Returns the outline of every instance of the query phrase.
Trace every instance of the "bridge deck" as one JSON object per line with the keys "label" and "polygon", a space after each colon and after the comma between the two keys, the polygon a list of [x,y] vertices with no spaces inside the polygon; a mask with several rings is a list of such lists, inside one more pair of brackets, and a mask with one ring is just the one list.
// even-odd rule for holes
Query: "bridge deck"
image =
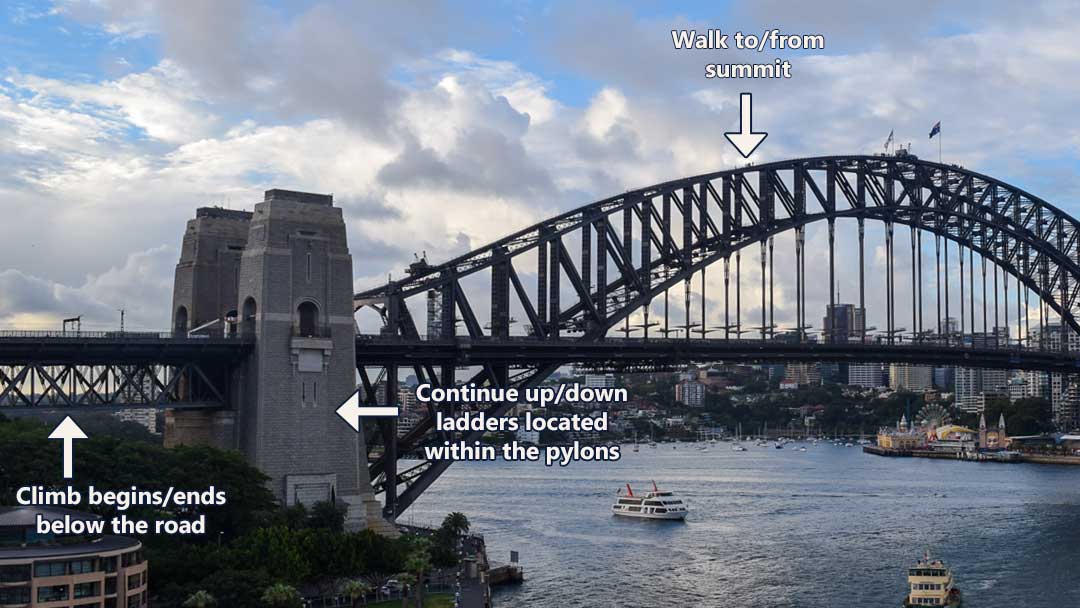
{"label": "bridge deck", "polygon": [[0,333],[0,365],[43,364],[74,364],[85,365],[133,363],[182,364],[187,362],[216,360],[223,361],[235,360],[253,349],[254,341],[246,338],[201,337],[175,336],[169,333],[93,332],[58,332],[8,331]]}
{"label": "bridge deck", "polygon": [[507,364],[514,365],[575,364],[613,370],[670,369],[686,363],[720,361],[740,363],[828,362],[855,363],[876,362],[1027,370],[1072,373],[1080,373],[1080,353],[1011,347],[975,348],[930,343],[878,344],[857,344],[786,343],[781,341],[664,338],[651,339],[629,338],[609,338],[594,342],[570,339],[544,340],[527,337],[500,339],[489,338],[473,339],[463,337],[448,339],[414,340],[391,336],[360,335],[357,339],[357,365],[402,365],[431,364],[464,365]]}

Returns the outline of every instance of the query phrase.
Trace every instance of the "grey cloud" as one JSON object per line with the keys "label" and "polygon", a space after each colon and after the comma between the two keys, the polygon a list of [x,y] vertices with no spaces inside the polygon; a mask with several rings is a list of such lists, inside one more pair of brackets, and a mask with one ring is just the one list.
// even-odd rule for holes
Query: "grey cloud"
{"label": "grey cloud", "polygon": [[520,141],[510,139],[502,133],[483,127],[475,127],[461,133],[459,139],[453,150],[442,159],[431,149],[421,147],[416,141],[410,141],[402,153],[379,171],[378,178],[383,185],[390,187],[405,187],[416,186],[443,187],[464,192],[489,192],[502,196],[528,199],[551,194],[555,187],[548,172],[531,158]]}
{"label": "grey cloud", "polygon": [[584,158],[596,159],[600,161],[607,160],[632,161],[641,159],[639,151],[642,142],[639,134],[621,120],[614,125],[600,139],[587,133],[578,133],[574,138],[574,144],[579,154]]}
{"label": "grey cloud", "polygon": [[[59,284],[12,269],[0,271],[0,324],[6,324],[5,320],[21,315],[33,315],[37,320],[55,319],[58,324],[59,319],[82,315],[91,328],[95,320],[103,320],[111,316],[111,310],[107,305],[96,301],[80,290]],[[60,329],[51,325],[32,329]]]}
{"label": "grey cloud", "polygon": [[161,35],[167,53],[199,79],[207,92],[292,117],[327,116],[340,117],[374,134],[385,134],[393,125],[393,109],[404,93],[390,78],[389,69],[402,61],[439,47],[446,27],[453,26],[453,17],[436,1],[379,3],[331,2],[317,4],[290,21],[283,20],[277,12],[250,1],[236,0],[223,2],[205,0],[196,2],[163,3],[158,6]]}
{"label": "grey cloud", "polygon": [[350,238],[350,249],[353,255],[354,277],[375,277],[373,285],[384,284],[388,273],[399,277],[413,260],[412,256],[414,252],[393,242],[378,239],[362,235]]}
{"label": "grey cloud", "polygon": [[36,276],[14,269],[0,270],[0,322],[21,315],[29,315],[58,322],[60,318],[82,316],[84,329],[112,328],[118,323],[120,307],[126,312],[127,327],[135,329],[159,329],[167,326],[173,267],[177,253],[172,247],[162,246],[151,250],[131,254],[122,266],[112,268],[103,273],[87,277],[82,285],[72,286]]}
{"label": "grey cloud", "polygon": [[361,196],[335,196],[335,204],[343,209],[346,217],[350,219],[374,220],[401,219],[402,215],[400,211],[379,198],[372,196]]}

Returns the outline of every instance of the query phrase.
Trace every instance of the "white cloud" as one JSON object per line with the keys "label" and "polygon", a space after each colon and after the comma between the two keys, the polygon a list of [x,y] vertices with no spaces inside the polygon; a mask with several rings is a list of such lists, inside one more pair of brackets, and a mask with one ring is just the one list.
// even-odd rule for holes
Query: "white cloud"
{"label": "white cloud", "polygon": [[[106,323],[124,300],[145,311],[146,325],[164,327],[169,311],[153,296],[169,293],[173,260],[184,222],[198,205],[213,203],[249,208],[264,187],[285,187],[334,193],[348,220],[358,288],[399,275],[415,251],[426,250],[432,262],[444,260],[562,211],[621,191],[743,163],[722,135],[738,126],[737,95],[745,87],[755,92],[755,126],[770,133],[757,160],[843,152],[877,152],[890,129],[924,156],[937,156],[925,139],[930,123],[943,120],[946,158],[1016,182],[1037,181],[1037,193],[1073,212],[1080,182],[1073,173],[1019,160],[1031,156],[1061,156],[1075,163],[1080,131],[1067,117],[1080,100],[1080,84],[1061,76],[1075,71],[1077,21],[1019,22],[1013,30],[978,22],[965,33],[794,58],[796,78],[783,83],[711,82],[699,77],[705,54],[673,57],[667,45],[638,44],[657,22],[631,22],[625,50],[614,43],[594,58],[595,30],[580,48],[567,36],[558,39],[584,75],[596,77],[602,86],[581,106],[558,101],[558,85],[509,62],[431,43],[410,48],[395,24],[366,42],[339,22],[353,13],[328,6],[304,13],[293,22],[277,22],[244,3],[228,4],[237,18],[222,24],[206,6],[163,23],[160,8],[136,2],[76,2],[63,9],[125,35],[160,31],[167,58],[148,70],[101,82],[75,82],[14,71],[0,90],[0,157],[10,169],[0,180],[0,215],[18,222],[0,222],[0,270],[9,289],[39,295],[29,299],[9,298],[0,309],[0,325],[42,311],[84,310]],[[777,321],[790,327],[794,317],[790,238],[777,238],[777,273],[792,288],[777,291]],[[744,324],[758,324],[757,249],[744,251]],[[714,324],[721,323],[722,272],[710,269],[708,288]],[[808,317],[817,326],[829,289],[820,280],[811,286]],[[820,259],[824,233],[815,227],[808,238]],[[281,43],[267,55],[258,54],[268,36]],[[872,278],[871,295],[880,303],[880,272]],[[853,278],[842,276],[842,293],[853,294]],[[400,44],[374,47],[367,43],[386,39]],[[841,251],[852,254],[849,233]]]}
{"label": "white cloud", "polygon": [[196,92],[195,84],[182,68],[166,60],[147,71],[129,74],[117,80],[98,83],[77,83],[16,73],[7,79],[15,88],[35,94],[38,105],[64,106],[88,116],[97,116],[116,124],[122,122],[143,130],[148,137],[170,143],[182,143],[196,140],[210,134],[220,119],[209,111],[207,104]]}

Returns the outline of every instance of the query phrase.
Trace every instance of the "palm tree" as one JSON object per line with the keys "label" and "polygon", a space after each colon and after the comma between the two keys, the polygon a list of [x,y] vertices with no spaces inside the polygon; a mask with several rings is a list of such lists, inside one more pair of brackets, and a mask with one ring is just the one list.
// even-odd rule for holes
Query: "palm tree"
{"label": "palm tree", "polygon": [[397,576],[398,581],[402,587],[402,608],[407,608],[408,589],[415,584],[416,580],[414,576],[408,573],[402,573]]}
{"label": "palm tree", "polygon": [[466,515],[460,512],[452,512],[445,517],[441,526],[451,531],[455,537],[459,537],[468,532],[470,528],[470,524]]}
{"label": "palm tree", "polygon": [[372,589],[372,585],[360,580],[349,580],[344,583],[339,592],[348,597],[352,600],[352,607],[355,608],[359,605],[359,599],[364,597],[366,605],[366,596]]}
{"label": "palm tree", "polygon": [[189,596],[182,604],[183,608],[214,608],[217,606],[217,602],[213,595],[204,590],[198,590]]}
{"label": "palm tree", "polygon": [[299,592],[292,586],[282,583],[277,583],[266,589],[261,599],[266,604],[272,608],[297,608],[302,605],[302,601]]}
{"label": "palm tree", "polygon": [[431,565],[430,560],[430,556],[425,547],[413,551],[406,560],[405,567],[408,572],[414,575],[416,582],[416,600],[415,604],[416,608],[422,608],[423,600],[423,593],[425,574]]}

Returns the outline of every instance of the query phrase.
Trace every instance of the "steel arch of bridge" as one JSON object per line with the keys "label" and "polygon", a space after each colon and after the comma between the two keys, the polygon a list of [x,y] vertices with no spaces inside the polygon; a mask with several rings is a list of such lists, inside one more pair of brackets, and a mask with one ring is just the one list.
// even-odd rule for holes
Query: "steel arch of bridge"
{"label": "steel arch of bridge", "polygon": [[[951,341],[952,336],[925,330],[922,321],[922,233],[946,242],[946,270],[949,242],[957,244],[963,279],[963,249],[995,265],[1054,311],[1066,327],[1080,334],[1075,314],[1080,292],[1080,222],[1042,199],[999,180],[958,166],[930,162],[909,156],[833,156],[790,160],[749,166],[681,179],[627,192],[559,215],[440,265],[414,264],[407,278],[355,295],[356,308],[372,304],[384,315],[384,333],[412,343],[416,374],[433,382],[454,383],[453,367],[424,362],[424,342],[407,302],[421,294],[437,299],[438,319],[429,318],[428,341],[453,338],[459,313],[469,340],[510,339],[510,300],[513,293],[528,319],[529,335],[536,341],[600,342],[620,323],[641,311],[647,335],[650,303],[717,262],[723,262],[725,285],[729,284],[732,257],[739,277],[742,250],[759,243],[763,279],[775,234],[795,232],[797,340],[806,341],[805,227],[822,221],[829,226],[829,285],[835,286],[834,238],[836,220],[853,219],[859,224],[860,306],[865,309],[865,280],[863,276],[864,221],[884,222],[888,254],[885,341],[890,344],[899,339],[892,263],[895,225],[911,227],[911,257],[918,255],[919,284],[912,289],[912,338]],[[423,462],[412,475],[399,476],[389,465],[392,454],[381,457],[371,471],[383,475],[389,511],[400,513],[447,465]],[[513,383],[510,370],[518,369],[517,382],[539,383],[554,367],[548,364],[516,365],[509,357],[502,365],[488,362],[474,380],[499,385]],[[485,332],[461,282],[484,269],[491,272],[490,328]],[[405,452],[433,438],[427,418],[396,444]],[[728,291],[725,287],[723,336],[741,338],[741,306],[736,302],[734,326],[730,321]],[[536,288],[526,287],[513,262],[535,254]],[[761,332],[763,341],[773,319],[765,317],[765,293],[762,289]],[[580,254],[572,257],[565,240],[580,241]],[[396,503],[395,488],[385,478],[408,486]],[[574,298],[563,305],[563,278]],[[975,335],[975,311],[971,309],[971,335]],[[702,310],[701,337],[708,332]],[[686,312],[687,339],[693,325]],[[1006,280],[1005,311],[1008,320],[1008,284]],[[984,333],[986,325],[984,261]]]}
{"label": "steel arch of bridge", "polygon": [[[911,156],[831,156],[766,163],[686,178],[623,193],[557,216],[442,264],[415,268],[409,277],[356,295],[355,304],[385,303],[389,322],[398,323],[402,336],[411,332],[397,302],[433,289],[461,306],[460,280],[486,268],[506,274],[520,297],[522,293],[511,260],[535,249],[546,254],[539,262],[538,275],[548,274],[552,260],[566,271],[571,259],[561,239],[589,225],[607,242],[592,256],[581,255],[581,270],[573,269],[567,277],[576,290],[591,287],[584,275],[590,266],[597,269],[597,289],[549,322],[543,306],[534,306],[529,320],[535,335],[547,337],[564,328],[578,328],[590,321],[605,321],[584,334],[590,338],[602,337],[600,327],[608,329],[668,288],[716,261],[777,234],[843,218],[869,219],[916,227],[978,252],[1044,299],[1074,331],[1080,333],[1074,314],[1080,295],[1080,223],[1060,209],[1027,192],[996,179],[956,166],[925,161]],[[650,259],[649,264],[632,264],[632,238],[627,238],[636,223],[649,238],[640,238],[641,257]],[[611,283],[601,284],[599,264],[609,254],[620,273]],[[682,221],[682,238],[670,232],[676,212]],[[611,219],[621,211],[623,216],[621,236]],[[807,211],[807,200],[817,202],[821,211]],[[493,318],[492,335],[506,330]],[[620,308],[606,309],[607,302],[616,303]],[[539,294],[553,311],[553,302]]]}

